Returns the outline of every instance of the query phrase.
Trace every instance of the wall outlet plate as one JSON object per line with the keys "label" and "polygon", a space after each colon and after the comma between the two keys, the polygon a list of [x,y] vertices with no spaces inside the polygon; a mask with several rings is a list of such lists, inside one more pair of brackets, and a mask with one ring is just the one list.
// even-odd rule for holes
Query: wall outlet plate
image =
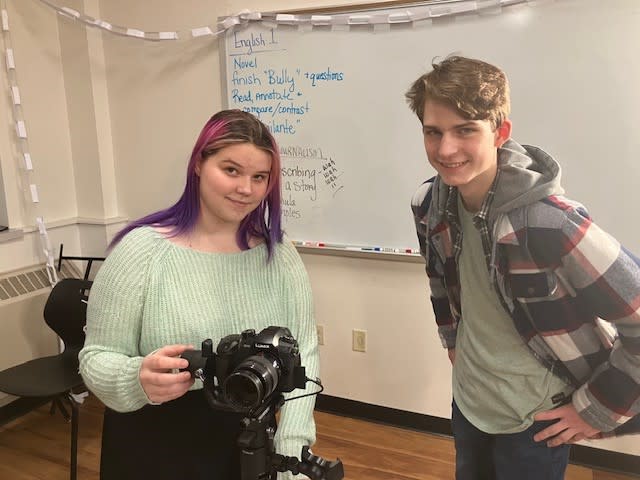
{"label": "wall outlet plate", "polygon": [[366,352],[367,345],[366,332],[365,330],[354,329],[352,332],[352,350],[358,352]]}

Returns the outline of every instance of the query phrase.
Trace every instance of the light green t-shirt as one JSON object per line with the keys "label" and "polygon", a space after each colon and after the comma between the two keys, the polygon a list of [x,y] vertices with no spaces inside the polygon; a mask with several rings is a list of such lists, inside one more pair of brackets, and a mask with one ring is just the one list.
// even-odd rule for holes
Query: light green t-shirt
{"label": "light green t-shirt", "polygon": [[[272,259],[268,264],[265,244],[237,253],[206,253],[175,245],[150,227],[140,227],[128,233],[112,251],[98,272],[90,293],[87,314],[87,333],[84,347],[79,355],[81,373],[87,386],[109,407],[118,411],[134,411],[150,403],[140,383],[138,373],[144,356],[165,345],[183,343],[199,348],[203,340],[211,338],[215,347],[224,336],[239,333],[249,328],[259,331],[270,325],[288,327],[299,344],[302,364],[309,379],[318,377],[319,359],[310,285],[306,271],[294,246],[287,239],[275,246]],[[314,396],[287,402],[282,409],[276,437],[277,451],[285,455],[300,456],[302,445],[315,442],[315,425],[313,419]],[[317,391],[315,385],[307,382],[307,391],[295,390],[284,397]],[[193,388],[202,388],[202,383],[198,380]]]}
{"label": "light green t-shirt", "polygon": [[533,416],[538,412],[554,408],[551,398],[558,393],[570,390],[567,385],[536,360],[517,331],[510,316],[501,303],[490,281],[480,233],[473,223],[473,215],[465,209],[459,196],[458,209],[463,235],[462,249],[459,262],[461,287],[462,321],[458,328],[456,342],[456,356],[453,371],[453,396],[461,412],[477,428],[489,434],[515,433],[525,430],[533,423]]}

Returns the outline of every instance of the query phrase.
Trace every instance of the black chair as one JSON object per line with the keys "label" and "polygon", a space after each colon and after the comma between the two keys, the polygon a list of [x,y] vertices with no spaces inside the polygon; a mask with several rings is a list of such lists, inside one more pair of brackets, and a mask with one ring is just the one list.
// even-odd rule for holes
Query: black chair
{"label": "black chair", "polygon": [[[74,389],[84,388],[82,379],[79,373],[78,353],[83,346],[85,338],[86,311],[88,295],[92,282],[87,280],[74,278],[64,278],[55,285],[50,293],[44,308],[44,321],[64,341],[64,351],[59,354],[35,359],[7,369],[0,372],[0,391],[26,399],[39,400],[42,404],[52,401],[52,412],[57,407],[68,421],[71,419],[70,479],[75,480],[77,476],[78,410],[76,402],[72,396]],[[66,404],[71,408],[71,415],[67,414]]]}

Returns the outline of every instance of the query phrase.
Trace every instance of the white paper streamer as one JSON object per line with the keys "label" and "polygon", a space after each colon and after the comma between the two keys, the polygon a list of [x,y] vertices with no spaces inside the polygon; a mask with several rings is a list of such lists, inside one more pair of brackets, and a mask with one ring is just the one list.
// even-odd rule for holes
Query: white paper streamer
{"label": "white paper streamer", "polygon": [[298,19],[297,16],[290,14],[277,14],[276,17],[275,21],[279,23],[290,24],[294,24],[298,23]]}
{"label": "white paper streamer", "polygon": [[177,32],[146,32],[136,28],[118,26],[90,16],[65,6],[59,6],[55,3],[49,0],[38,0],[42,3],[53,9],[58,13],[67,17],[85,24],[92,27],[96,27],[118,35],[122,35],[139,39],[156,41],[159,40],[176,40],[178,37]]}
{"label": "white paper streamer", "polygon": [[113,29],[113,25],[107,22],[100,20],[96,20],[93,24],[108,31],[112,31]]}
{"label": "white paper streamer", "polygon": [[435,7],[430,9],[430,16],[433,17],[439,17],[449,15],[452,13],[452,9],[449,7]]}
{"label": "white paper streamer", "polygon": [[330,25],[332,20],[332,17],[328,15],[312,15],[310,21],[313,25]]}
{"label": "white paper streamer", "polygon": [[33,170],[33,166],[31,156],[29,153],[24,153],[24,158],[25,168],[27,171],[31,171]]}
{"label": "white paper streamer", "polygon": [[8,18],[8,14],[6,9],[2,9],[1,13],[2,21],[2,27],[3,31],[9,31],[9,25]]}
{"label": "white paper streamer", "polygon": [[401,12],[403,13],[398,13],[390,14],[388,17],[388,22],[391,23],[406,23],[412,21],[412,20],[410,16],[410,12]]}
{"label": "white paper streamer", "polygon": [[232,17],[228,17],[222,22],[222,26],[226,29],[232,28],[232,27],[241,23],[240,18],[236,16]]}
{"label": "white paper streamer", "polygon": [[174,40],[178,39],[178,35],[177,32],[158,32],[158,37],[163,40]]}
{"label": "white paper streamer", "polygon": [[60,13],[65,14],[71,18],[76,19],[80,18],[80,14],[79,12],[68,7],[60,7],[59,12]]}
{"label": "white paper streamer", "polygon": [[372,16],[366,15],[350,15],[348,19],[348,23],[351,24],[366,24],[370,23],[371,17]]}
{"label": "white paper streamer", "polygon": [[192,30],[191,32],[193,37],[199,37],[209,35],[213,35],[213,34],[212,30],[208,27],[201,27],[193,29]]}
{"label": "white paper streamer", "polygon": [[416,23],[420,24],[425,20],[430,19],[430,15],[428,11],[423,11],[419,13],[412,12],[410,13],[410,17],[415,26]]}
{"label": "white paper streamer", "polygon": [[27,138],[26,126],[25,125],[24,121],[21,120],[16,122],[16,129],[18,137],[23,139]]}
{"label": "white paper streamer", "polygon": [[21,104],[21,100],[19,90],[20,89],[16,86],[12,86],[11,89],[12,96],[14,105],[19,105]]}
{"label": "white paper streamer", "polygon": [[145,32],[140,30],[131,28],[127,28],[125,33],[129,36],[140,38],[145,38]]}
{"label": "white paper streamer", "polygon": [[46,227],[42,217],[37,217],[36,222],[40,235],[42,250],[46,260],[46,271],[51,285],[55,285],[58,281],[57,271],[56,270],[54,260],[53,251]]}
{"label": "white paper streamer", "polygon": [[46,231],[45,225],[42,217],[37,217],[36,220],[36,224],[41,235],[45,233]]}
{"label": "white paper streamer", "polygon": [[6,61],[7,69],[12,70],[10,69],[15,69],[15,63],[14,61],[13,50],[9,48],[6,51]]}
{"label": "white paper streamer", "polygon": [[35,203],[39,203],[39,199],[37,187],[35,184],[31,184],[30,187],[30,189],[32,200]]}
{"label": "white paper streamer", "polygon": [[262,16],[261,12],[253,12],[246,10],[248,11],[241,12],[239,16],[244,19],[246,19],[250,21],[257,21],[261,20]]}

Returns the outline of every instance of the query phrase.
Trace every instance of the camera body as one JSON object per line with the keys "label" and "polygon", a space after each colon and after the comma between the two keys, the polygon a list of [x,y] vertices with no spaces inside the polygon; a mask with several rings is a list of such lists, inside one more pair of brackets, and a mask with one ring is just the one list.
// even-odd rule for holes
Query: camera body
{"label": "camera body", "polygon": [[206,358],[206,366],[202,372],[205,390],[210,403],[214,406],[244,413],[251,412],[268,403],[277,394],[289,392],[297,388],[304,389],[306,384],[305,368],[301,366],[301,360],[298,345],[288,328],[271,326],[256,333],[252,328],[241,333],[227,336],[220,341],[214,354],[211,340],[204,340],[201,352],[191,352],[186,356],[191,365],[198,367],[193,355],[201,354],[201,358]]}

